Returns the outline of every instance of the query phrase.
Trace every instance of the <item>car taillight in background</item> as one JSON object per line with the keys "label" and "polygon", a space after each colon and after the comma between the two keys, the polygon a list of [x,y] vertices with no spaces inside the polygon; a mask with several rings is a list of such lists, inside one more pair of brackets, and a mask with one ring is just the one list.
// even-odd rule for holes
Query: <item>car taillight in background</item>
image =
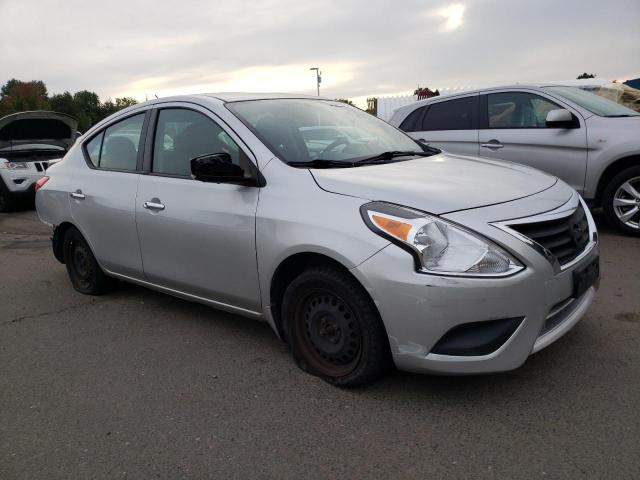
{"label": "car taillight in background", "polygon": [[44,176],[36,181],[35,184],[35,192],[36,192],[48,181],[50,177],[46,176]]}

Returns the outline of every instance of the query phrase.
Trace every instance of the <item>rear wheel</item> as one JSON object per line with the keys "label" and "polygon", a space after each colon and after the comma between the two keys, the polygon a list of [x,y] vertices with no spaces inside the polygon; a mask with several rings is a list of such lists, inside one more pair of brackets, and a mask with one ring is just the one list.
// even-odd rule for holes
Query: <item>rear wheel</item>
{"label": "rear wheel", "polygon": [[346,273],[332,267],[315,267],[304,272],[290,284],[284,295],[282,311],[286,336],[293,355],[298,365],[304,370],[338,386],[353,386],[373,381],[387,371],[391,364],[387,336],[376,309],[368,295],[355,279]]}
{"label": "rear wheel", "polygon": [[7,188],[2,180],[0,178],[0,213],[4,213],[12,211],[15,207],[15,198]]}
{"label": "rear wheel", "polygon": [[63,248],[64,258],[68,274],[72,284],[75,289],[83,294],[96,295],[100,295],[107,292],[111,284],[111,279],[104,274],[96,260],[88,244],[79,231],[74,228],[70,228],[65,234]]}
{"label": "rear wheel", "polygon": [[635,166],[624,170],[617,174],[608,184],[603,193],[603,206],[605,215],[609,223],[620,230],[633,235],[640,236],[640,166]]}

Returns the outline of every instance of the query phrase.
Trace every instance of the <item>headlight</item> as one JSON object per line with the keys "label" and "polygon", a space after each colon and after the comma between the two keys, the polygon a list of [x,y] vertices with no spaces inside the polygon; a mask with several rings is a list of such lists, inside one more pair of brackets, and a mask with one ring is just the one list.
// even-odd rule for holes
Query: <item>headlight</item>
{"label": "headlight", "polygon": [[419,271],[440,275],[506,277],[521,270],[525,267],[502,248],[472,232],[459,226],[419,211],[382,202],[374,202],[361,206],[361,212],[364,220],[371,230],[412,253],[416,261],[416,267]]}
{"label": "headlight", "polygon": [[0,168],[16,170],[21,169],[28,169],[28,167],[27,163],[19,162],[3,162],[5,163],[0,163]]}

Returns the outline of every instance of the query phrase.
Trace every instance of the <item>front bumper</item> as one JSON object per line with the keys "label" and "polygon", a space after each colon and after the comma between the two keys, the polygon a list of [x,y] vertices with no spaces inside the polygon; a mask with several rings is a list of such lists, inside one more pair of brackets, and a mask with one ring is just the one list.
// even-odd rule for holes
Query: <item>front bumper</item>
{"label": "front bumper", "polygon": [[[599,254],[595,226],[589,212],[593,239],[579,260],[560,271],[535,249],[513,236],[492,226],[490,221],[483,221],[483,215],[476,211],[471,214],[478,224],[473,226],[464,212],[456,214],[455,220],[472,227],[513,251],[526,264],[526,269],[510,277],[502,278],[469,278],[428,275],[416,272],[410,255],[395,245],[390,245],[351,271],[369,291],[378,308],[387,331],[395,364],[400,369],[409,371],[454,374],[488,373],[515,369],[524,363],[528,356],[549,345],[569,331],[583,316],[593,301],[597,287],[597,283],[575,298],[573,272],[595,261]],[[433,349],[446,333],[459,326],[473,323],[513,318],[523,319],[513,334],[493,352],[482,355],[442,355],[433,353]],[[487,209],[486,219],[495,220],[496,209]]]}
{"label": "front bumper", "polygon": [[0,177],[9,192],[16,195],[32,195],[35,190],[35,182],[44,176],[44,172],[40,172],[28,170],[18,170],[0,169]]}

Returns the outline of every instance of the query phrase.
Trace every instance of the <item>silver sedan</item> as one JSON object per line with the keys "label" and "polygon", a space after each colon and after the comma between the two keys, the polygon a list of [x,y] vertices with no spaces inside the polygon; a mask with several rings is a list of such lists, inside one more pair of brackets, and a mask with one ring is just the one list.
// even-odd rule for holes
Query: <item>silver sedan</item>
{"label": "silver sedan", "polygon": [[402,132],[350,105],[315,97],[237,94],[209,94],[158,99],[123,110],[94,126],[38,184],[37,207],[40,219],[51,227],[54,256],[66,265],[74,289],[86,294],[105,294],[117,278],[269,323],[288,345],[299,367],[338,386],[367,383],[394,366],[403,370],[455,374],[495,372],[518,368],[530,355],[558,339],[578,322],[593,300],[599,282],[597,233],[590,213],[577,192],[553,176],[521,165],[448,154],[418,143]]}

